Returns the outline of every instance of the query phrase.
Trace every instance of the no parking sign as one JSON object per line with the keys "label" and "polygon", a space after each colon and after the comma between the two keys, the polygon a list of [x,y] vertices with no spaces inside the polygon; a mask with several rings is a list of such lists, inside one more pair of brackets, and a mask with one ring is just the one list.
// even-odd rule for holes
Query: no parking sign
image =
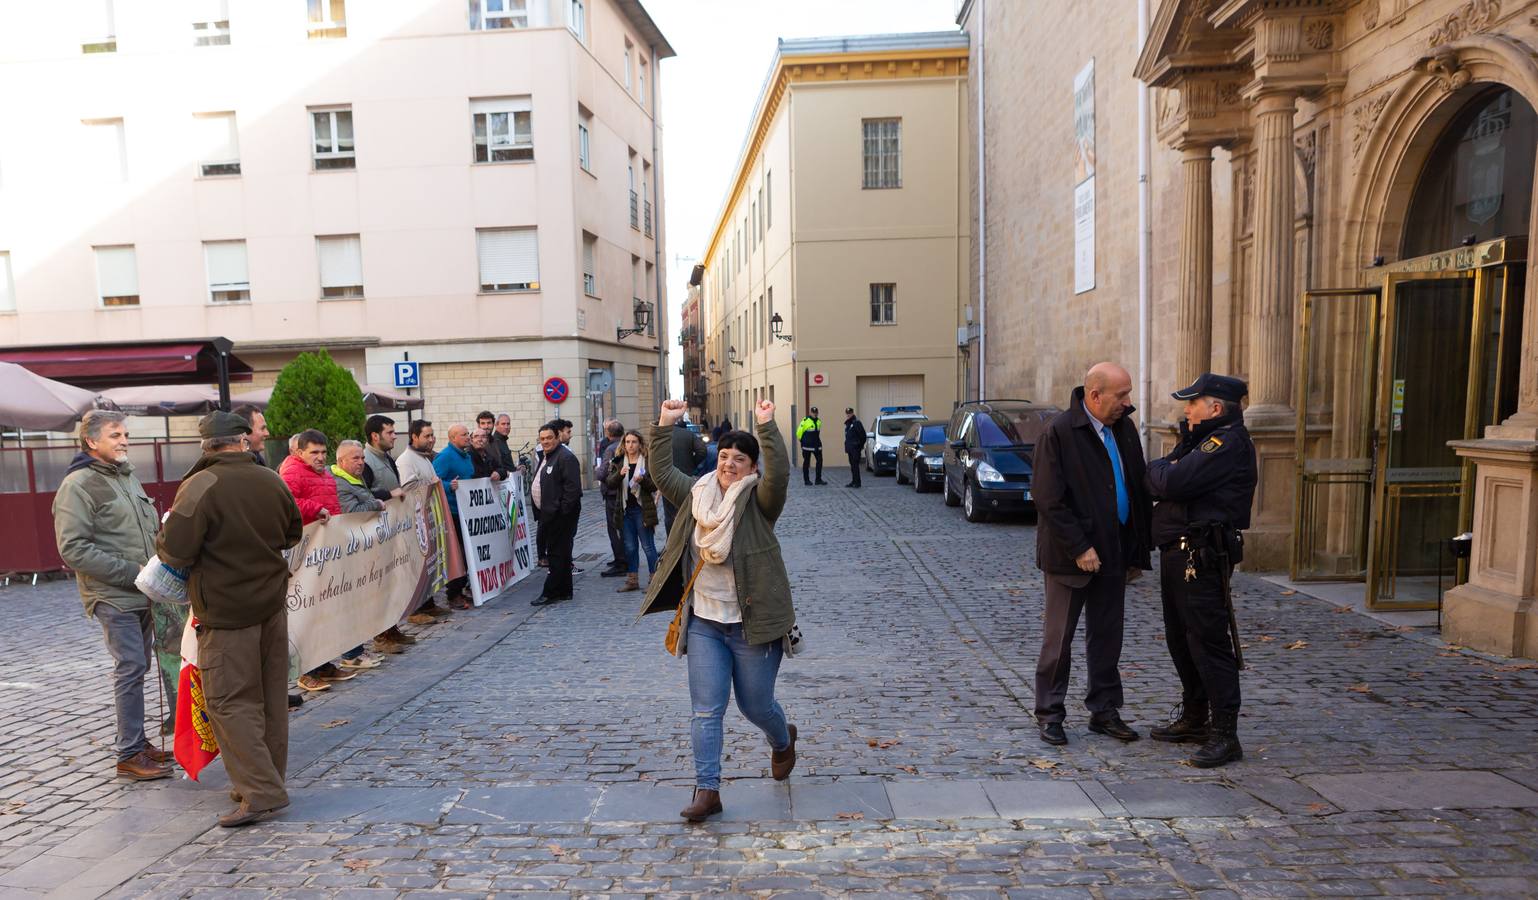
{"label": "no parking sign", "polygon": [[552,404],[558,405],[564,402],[568,397],[570,392],[568,383],[563,378],[557,377],[551,377],[544,382],[542,392],[545,399]]}

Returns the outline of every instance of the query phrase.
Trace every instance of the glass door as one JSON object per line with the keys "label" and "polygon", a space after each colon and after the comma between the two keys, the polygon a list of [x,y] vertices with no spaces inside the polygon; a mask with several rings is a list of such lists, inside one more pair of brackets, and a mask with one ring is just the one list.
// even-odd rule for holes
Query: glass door
{"label": "glass door", "polygon": [[1438,577],[1451,563],[1443,543],[1466,528],[1469,473],[1447,442],[1478,436],[1482,414],[1480,396],[1486,373],[1484,333],[1489,306],[1483,269],[1460,271],[1394,273],[1384,280],[1384,336],[1378,400],[1377,478],[1368,589],[1368,606],[1378,609],[1427,609],[1436,607]]}
{"label": "glass door", "polygon": [[1374,411],[1381,291],[1375,287],[1307,291],[1303,297],[1300,354],[1298,367],[1294,523],[1290,578],[1295,581],[1330,580],[1335,582],[1367,579],[1374,462]]}

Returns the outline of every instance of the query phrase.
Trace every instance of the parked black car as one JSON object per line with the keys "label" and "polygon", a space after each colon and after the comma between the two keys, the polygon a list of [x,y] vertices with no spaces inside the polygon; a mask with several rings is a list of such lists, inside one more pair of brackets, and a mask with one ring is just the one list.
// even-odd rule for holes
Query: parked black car
{"label": "parked black car", "polygon": [[962,404],[955,410],[946,430],[947,444],[944,453],[944,499],[947,506],[962,505],[968,522],[982,522],[995,513],[1014,513],[1035,511],[1031,497],[1032,455],[1036,441],[1059,408],[1020,400],[989,400]]}
{"label": "parked black car", "polygon": [[923,493],[939,486],[944,478],[944,459],[946,422],[942,420],[925,420],[916,422],[909,427],[897,449],[896,480],[898,484],[913,484],[916,492]]}

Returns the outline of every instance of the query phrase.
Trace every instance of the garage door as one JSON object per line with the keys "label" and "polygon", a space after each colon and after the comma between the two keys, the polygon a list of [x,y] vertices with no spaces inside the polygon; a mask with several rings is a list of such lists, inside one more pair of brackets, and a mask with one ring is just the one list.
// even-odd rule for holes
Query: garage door
{"label": "garage door", "polygon": [[889,376],[857,376],[857,402],[856,413],[868,428],[883,406],[922,405],[924,401],[923,390],[923,374]]}

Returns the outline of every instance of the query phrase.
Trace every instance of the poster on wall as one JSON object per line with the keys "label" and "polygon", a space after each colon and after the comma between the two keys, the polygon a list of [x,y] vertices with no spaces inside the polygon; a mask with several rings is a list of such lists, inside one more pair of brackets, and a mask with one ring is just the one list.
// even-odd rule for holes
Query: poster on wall
{"label": "poster on wall", "polygon": [[1094,62],[1092,58],[1076,75],[1074,79],[1074,225],[1074,294],[1084,293],[1095,288],[1095,147]]}

